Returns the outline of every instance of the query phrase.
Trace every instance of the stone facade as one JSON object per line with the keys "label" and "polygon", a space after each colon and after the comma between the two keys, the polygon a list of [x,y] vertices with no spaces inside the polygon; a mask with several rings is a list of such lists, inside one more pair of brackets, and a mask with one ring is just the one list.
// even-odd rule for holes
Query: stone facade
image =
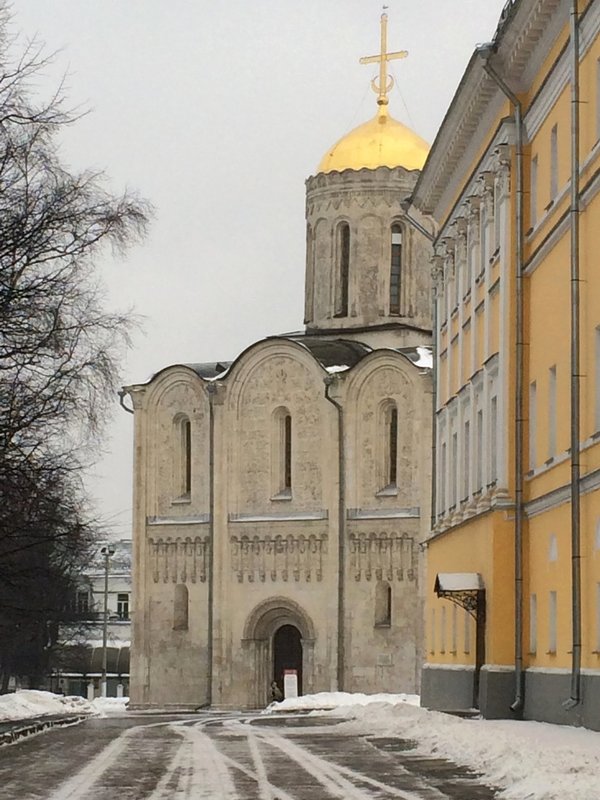
{"label": "stone facade", "polygon": [[[426,239],[405,222],[401,203],[413,187],[417,173],[385,168],[316,175],[308,181],[307,208],[308,238],[306,297],[307,332],[254,343],[231,364],[175,365],[160,372],[147,384],[127,387],[135,414],[134,578],[137,602],[133,628],[131,695],[133,705],[194,708],[207,704],[228,707],[257,707],[268,703],[270,683],[287,667],[297,669],[302,693],[340,689],[352,691],[416,691],[421,658],[420,543],[429,518],[428,476],[431,441],[431,382],[425,346],[429,341],[429,251]],[[392,315],[388,303],[392,225],[403,226],[400,312]],[[348,225],[346,284],[341,287],[335,234],[340,221]]]}

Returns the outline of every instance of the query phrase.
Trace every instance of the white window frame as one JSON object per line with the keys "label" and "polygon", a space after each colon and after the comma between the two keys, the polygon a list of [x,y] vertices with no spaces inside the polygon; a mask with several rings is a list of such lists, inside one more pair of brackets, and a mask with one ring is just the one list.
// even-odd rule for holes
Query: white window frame
{"label": "white window frame", "polygon": [[548,457],[552,458],[556,455],[557,449],[557,370],[556,365],[552,365],[549,369],[548,400]]}
{"label": "white window frame", "polygon": [[558,168],[559,164],[558,153],[558,124],[556,124],[551,128],[550,141],[550,198],[551,202],[555,200],[558,194],[559,184]]}
{"label": "white window frame", "polygon": [[548,606],[548,654],[556,654],[557,650],[557,624],[558,602],[557,592],[554,590],[549,591]]}
{"label": "white window frame", "polygon": [[536,381],[531,381],[529,388],[529,466],[530,470],[534,470],[537,463],[537,451],[536,447],[537,443],[537,386]]}

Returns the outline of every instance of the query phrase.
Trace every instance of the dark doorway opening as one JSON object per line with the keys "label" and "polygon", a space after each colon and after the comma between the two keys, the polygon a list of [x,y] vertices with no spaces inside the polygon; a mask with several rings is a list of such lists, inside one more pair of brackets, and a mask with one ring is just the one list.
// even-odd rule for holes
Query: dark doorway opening
{"label": "dark doorway opening", "polygon": [[289,669],[297,670],[298,680],[298,693],[302,695],[302,646],[301,635],[298,629],[292,625],[284,625],[275,632],[273,640],[273,677],[283,694],[283,680],[284,670]]}

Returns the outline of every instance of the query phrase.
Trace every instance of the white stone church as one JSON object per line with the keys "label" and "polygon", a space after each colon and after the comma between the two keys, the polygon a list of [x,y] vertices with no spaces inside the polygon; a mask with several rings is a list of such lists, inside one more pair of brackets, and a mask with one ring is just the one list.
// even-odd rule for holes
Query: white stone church
{"label": "white stone church", "polygon": [[[135,413],[134,546],[134,589],[136,601],[131,659],[131,704],[137,707],[263,707],[270,699],[270,683],[281,684],[284,669],[297,670],[300,691],[416,691],[421,662],[420,541],[428,528],[431,436],[430,315],[430,246],[427,238],[405,215],[405,208],[427,153],[427,144],[388,114],[387,92],[380,89],[376,116],[341,139],[326,155],[306,186],[307,239],[304,331],[258,340],[231,362],[169,365],[147,383],[126,387]],[[429,219],[416,220],[427,231],[434,230]]]}

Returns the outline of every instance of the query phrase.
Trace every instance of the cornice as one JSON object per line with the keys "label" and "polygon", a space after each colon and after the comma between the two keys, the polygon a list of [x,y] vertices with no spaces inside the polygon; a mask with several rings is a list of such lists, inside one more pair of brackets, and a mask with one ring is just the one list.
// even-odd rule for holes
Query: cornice
{"label": "cornice", "polygon": [[[468,171],[465,155],[468,150],[475,153],[484,146],[486,137],[490,136],[490,125],[507,100],[491,77],[484,70],[484,60],[476,49],[471,58],[434,142],[430,154],[417,183],[414,194],[415,205],[425,213],[434,215],[439,223],[442,195],[448,200],[448,186],[457,184],[456,174],[461,175]],[[560,29],[562,14],[569,0],[519,0],[498,27],[494,41],[495,52],[492,57],[495,68],[515,91],[522,91],[524,78],[531,80],[529,73],[535,74],[534,67],[539,70],[547,45],[537,47],[548,30]]]}

